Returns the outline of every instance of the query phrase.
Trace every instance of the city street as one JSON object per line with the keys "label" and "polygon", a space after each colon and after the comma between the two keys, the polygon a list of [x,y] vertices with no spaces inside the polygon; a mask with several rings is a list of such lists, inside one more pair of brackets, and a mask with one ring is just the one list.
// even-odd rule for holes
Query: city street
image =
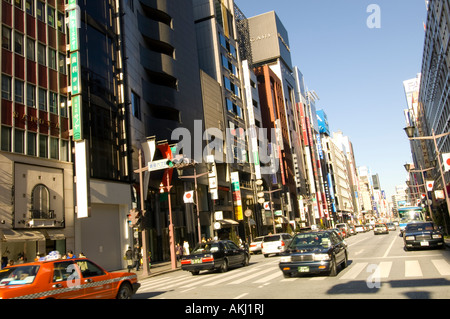
{"label": "city street", "polygon": [[285,279],[278,267],[279,257],[265,258],[261,255],[252,255],[249,266],[229,270],[225,273],[209,272],[202,272],[197,276],[192,276],[189,272],[179,271],[141,280],[141,287],[133,298],[138,299],[278,299],[355,299],[415,299],[433,299],[450,298],[450,248],[443,249],[408,251],[403,251],[403,241],[398,230],[385,235],[374,235],[372,231],[356,235],[346,239],[349,253],[349,264],[347,268],[339,271],[337,277],[329,277],[325,275],[313,275]]}

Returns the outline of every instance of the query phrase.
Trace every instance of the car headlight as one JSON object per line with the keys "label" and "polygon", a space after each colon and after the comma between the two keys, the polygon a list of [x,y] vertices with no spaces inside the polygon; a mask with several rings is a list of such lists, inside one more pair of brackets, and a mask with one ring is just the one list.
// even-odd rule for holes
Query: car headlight
{"label": "car headlight", "polygon": [[408,240],[415,240],[415,237],[413,236],[406,236],[405,239]]}
{"label": "car headlight", "polygon": [[330,256],[327,254],[314,254],[314,261],[323,261],[330,260]]}
{"label": "car headlight", "polygon": [[285,256],[280,258],[280,262],[287,263],[287,262],[291,262],[291,256]]}
{"label": "car headlight", "polygon": [[433,234],[432,237],[434,239],[441,239],[442,237],[442,235],[440,234]]}

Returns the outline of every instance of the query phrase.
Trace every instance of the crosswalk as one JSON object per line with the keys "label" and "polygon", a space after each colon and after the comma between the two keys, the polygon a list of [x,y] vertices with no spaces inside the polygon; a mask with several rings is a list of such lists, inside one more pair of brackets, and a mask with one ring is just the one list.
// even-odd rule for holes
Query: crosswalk
{"label": "crosswalk", "polygon": [[446,276],[450,276],[450,264],[444,259],[434,258],[382,260],[376,263],[361,261],[351,261],[349,265],[346,269],[340,271],[336,277],[332,278],[325,275],[287,278],[284,278],[282,273],[278,266],[278,257],[270,261],[241,268],[231,270],[225,273],[202,273],[197,276],[193,276],[185,271],[181,271],[165,276],[154,277],[141,281],[141,286],[137,293],[155,291],[166,291],[174,289],[179,289],[187,292],[199,287],[220,287],[224,285],[231,287],[239,285],[255,285],[260,286],[275,283],[285,283],[299,281],[310,281],[337,280],[341,282],[357,280],[367,280],[370,276],[381,280],[398,279],[417,279],[426,277],[433,278]]}

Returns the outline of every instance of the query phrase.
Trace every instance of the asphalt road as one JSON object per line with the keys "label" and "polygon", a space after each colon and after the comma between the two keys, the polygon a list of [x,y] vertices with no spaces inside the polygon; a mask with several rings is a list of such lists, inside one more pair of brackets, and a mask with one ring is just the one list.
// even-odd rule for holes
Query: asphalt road
{"label": "asphalt road", "polygon": [[375,235],[370,231],[346,239],[349,253],[349,264],[347,268],[339,271],[337,277],[329,277],[325,275],[313,275],[291,278],[284,278],[278,266],[279,257],[265,258],[261,255],[252,255],[249,266],[232,269],[225,273],[202,272],[197,276],[193,276],[188,272],[178,271],[142,280],[140,288],[134,298],[139,299],[177,299],[196,300],[200,299],[255,300],[292,299],[444,299],[450,298],[450,249],[404,251],[402,238],[398,236],[398,230],[385,235]]}

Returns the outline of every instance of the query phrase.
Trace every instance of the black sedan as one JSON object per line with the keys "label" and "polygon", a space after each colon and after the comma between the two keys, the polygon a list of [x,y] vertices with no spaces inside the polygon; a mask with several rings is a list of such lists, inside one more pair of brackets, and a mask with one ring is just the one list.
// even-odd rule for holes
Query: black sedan
{"label": "black sedan", "polygon": [[407,224],[403,234],[404,244],[404,249],[407,250],[414,248],[428,248],[432,247],[445,248],[443,235],[435,225],[431,222],[418,222]]}
{"label": "black sedan", "polygon": [[295,275],[321,273],[327,273],[331,276],[337,276],[337,267],[341,264],[343,269],[347,266],[348,260],[347,244],[338,234],[335,230],[328,230],[326,231],[321,231],[297,234],[292,241],[280,259],[279,266],[285,277],[290,277]]}
{"label": "black sedan", "polygon": [[194,275],[198,275],[201,270],[218,270],[221,272],[226,272],[229,267],[238,266],[247,266],[249,263],[250,255],[247,249],[241,248],[232,241],[228,240],[222,240],[218,241],[212,241],[198,244],[189,256],[183,256],[181,260],[181,270],[189,271]]}

